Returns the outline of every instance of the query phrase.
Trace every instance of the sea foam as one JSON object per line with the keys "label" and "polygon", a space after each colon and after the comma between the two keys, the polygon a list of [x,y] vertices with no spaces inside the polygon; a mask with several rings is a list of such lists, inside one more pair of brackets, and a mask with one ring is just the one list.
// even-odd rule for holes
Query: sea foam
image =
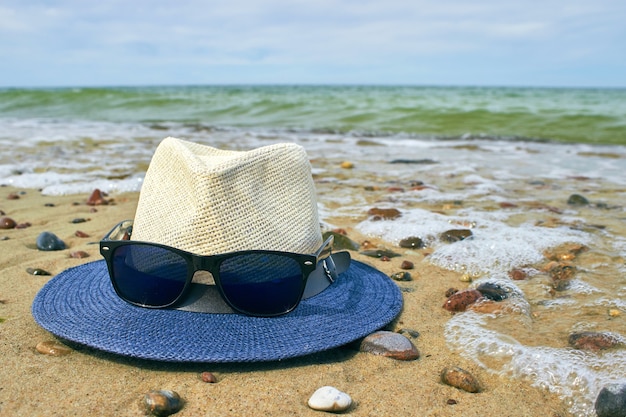
{"label": "sea foam", "polygon": [[487,316],[469,311],[462,314],[457,314],[446,324],[444,334],[449,347],[462,356],[471,359],[486,369],[499,375],[526,380],[532,385],[550,391],[562,399],[572,414],[578,417],[590,417],[595,416],[593,405],[598,392],[608,384],[626,380],[623,368],[614,364],[626,364],[626,350],[618,349],[604,352],[600,355],[569,348],[555,348],[543,346],[525,346],[512,337],[486,328]]}
{"label": "sea foam", "polygon": [[[516,268],[540,262],[544,258],[543,251],[567,242],[586,244],[591,239],[586,233],[568,228],[549,228],[525,224],[515,227],[503,223],[502,213],[468,212],[466,216],[449,216],[420,209],[413,209],[403,212],[402,217],[395,220],[376,221],[369,219],[359,224],[358,229],[364,234],[378,237],[395,244],[406,237],[419,237],[429,246],[435,250],[428,258],[430,262],[446,269],[476,275],[502,274]],[[437,237],[446,230],[464,228],[466,224],[471,225],[472,236],[462,241],[451,244],[442,243]]]}

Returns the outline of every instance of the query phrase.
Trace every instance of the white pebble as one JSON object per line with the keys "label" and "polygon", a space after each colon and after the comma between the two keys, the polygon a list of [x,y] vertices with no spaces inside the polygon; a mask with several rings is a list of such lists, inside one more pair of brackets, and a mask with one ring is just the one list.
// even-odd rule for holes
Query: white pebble
{"label": "white pebble", "polygon": [[331,386],[325,386],[316,390],[310,398],[307,405],[314,410],[325,411],[338,412],[347,410],[351,406],[352,402],[351,397],[347,394]]}

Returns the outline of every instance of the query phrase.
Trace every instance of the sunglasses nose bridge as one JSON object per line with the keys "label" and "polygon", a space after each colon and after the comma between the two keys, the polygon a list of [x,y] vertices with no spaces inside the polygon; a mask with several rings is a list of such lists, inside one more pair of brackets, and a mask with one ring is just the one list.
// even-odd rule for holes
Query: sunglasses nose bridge
{"label": "sunglasses nose bridge", "polygon": [[193,263],[192,261],[194,272],[200,271],[204,271],[208,272],[213,276],[216,264],[216,263],[213,257],[209,256],[200,256],[198,255],[193,257]]}

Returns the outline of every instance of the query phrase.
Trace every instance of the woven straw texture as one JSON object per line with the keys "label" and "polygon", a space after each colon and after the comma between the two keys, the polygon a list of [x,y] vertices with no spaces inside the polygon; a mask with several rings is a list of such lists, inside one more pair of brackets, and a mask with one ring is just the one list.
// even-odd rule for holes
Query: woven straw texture
{"label": "woven straw texture", "polygon": [[161,243],[201,255],[206,255],[251,249],[263,249],[312,254],[322,243],[322,239],[317,211],[316,193],[311,174],[311,168],[305,150],[297,144],[276,144],[244,152],[222,150],[173,138],[166,138],[159,145],[148,168],[142,188],[134,221],[132,240]]}
{"label": "woven straw texture", "polygon": [[360,262],[353,261],[348,271],[344,273],[326,290],[318,295],[302,301],[298,308],[287,315],[271,318],[250,317],[237,314],[211,314],[172,310],[153,310],[133,306],[119,299],[112,288],[104,261],[96,261],[66,270],[49,281],[35,297],[32,307],[33,317],[43,328],[64,339],[116,354],[140,358],[174,362],[240,362],[273,361],[305,355],[337,347],[361,338],[385,326],[397,316],[402,306],[402,296],[397,286],[384,274]]}

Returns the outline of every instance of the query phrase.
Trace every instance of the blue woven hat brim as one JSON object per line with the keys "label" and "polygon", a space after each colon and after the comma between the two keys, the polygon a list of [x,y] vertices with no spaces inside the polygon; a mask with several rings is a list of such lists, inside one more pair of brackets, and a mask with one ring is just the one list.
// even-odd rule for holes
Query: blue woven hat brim
{"label": "blue woven hat brim", "polygon": [[354,259],[349,269],[325,291],[316,296],[302,301],[296,310],[286,315],[272,318],[251,317],[238,314],[213,314],[174,310],[155,310],[133,306],[120,299],[115,293],[110,282],[105,262],[101,260],[65,270],[45,284],[33,301],[32,312],[35,321],[45,329],[62,338],[104,351],[132,357],[173,362],[245,362],[272,361],[301,356],[341,346],[363,337],[389,324],[399,313],[402,307],[402,295],[395,283],[383,273]]}

